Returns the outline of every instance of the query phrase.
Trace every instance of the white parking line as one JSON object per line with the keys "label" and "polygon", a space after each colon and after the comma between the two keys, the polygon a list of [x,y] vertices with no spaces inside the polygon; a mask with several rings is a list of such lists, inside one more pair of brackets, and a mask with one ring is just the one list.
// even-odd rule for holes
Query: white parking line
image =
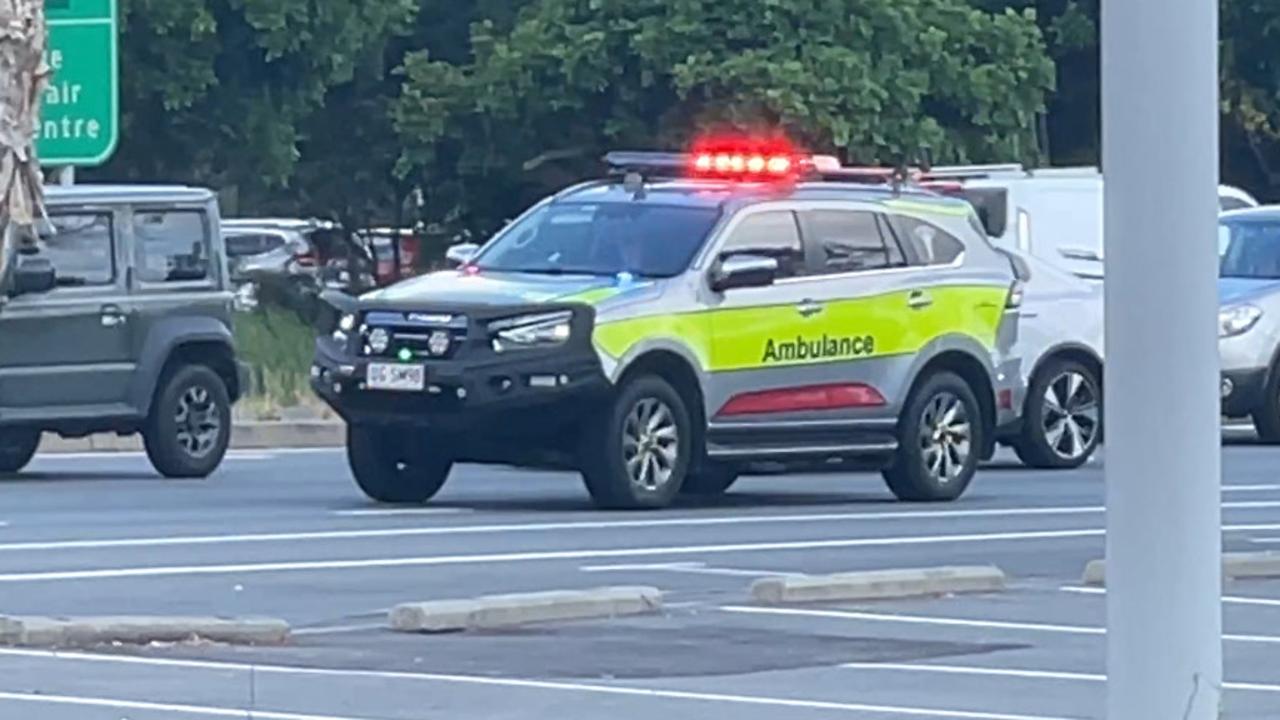
{"label": "white parking line", "polygon": [[975,510],[902,511],[772,515],[707,516],[703,515],[644,519],[553,522],[343,530],[134,538],[93,539],[17,542],[0,544],[0,551],[21,551],[79,549],[109,549],[131,547],[151,547],[315,540],[516,533],[680,527],[708,527],[729,525],[776,524],[802,524],[830,522],[1005,517],[1064,516],[1100,514],[1105,510],[1099,506],[1084,507],[1034,507]]}
{"label": "white parking line", "polygon": [[[852,620],[859,621],[1012,630],[1085,635],[1106,635],[1105,627],[991,620],[849,611],[745,606],[721,606],[720,610],[732,613],[811,617]],[[1280,636],[1224,634],[1223,640],[1249,643],[1280,644]]]}
{"label": "white parking line", "polygon": [[364,569],[564,560],[572,560],[779,551],[833,548],[872,547],[978,542],[1025,541],[1102,536],[1105,531],[1099,528],[1069,530],[887,537],[698,545],[534,551],[484,554],[252,563],[173,566],[154,566],[58,571],[46,571],[0,574],[0,583],[153,577],[187,575],[214,575],[271,572]]}
{"label": "white parking line", "polygon": [[[1020,507],[966,510],[898,511],[774,515],[704,516],[700,515],[637,520],[572,521],[558,522],[369,529],[159,537],[59,540],[0,543],[0,552],[77,549],[102,549],[299,541],[304,540],[353,539],[450,535],[457,535],[676,527],[700,527],[761,524],[803,524],[828,522],[933,519],[957,519],[1092,515],[1106,512],[1103,506],[1076,506],[1072,507]],[[392,508],[334,511],[357,517],[403,514],[444,515],[471,512],[466,508]],[[1280,501],[1223,502],[1222,509],[1247,509],[1280,508]],[[1280,524],[1232,525],[1235,530],[1280,530]]]}
{"label": "white parking line", "polygon": [[[1094,682],[1106,682],[1107,676],[1103,674],[1080,673],[1053,671],[965,666],[935,665],[930,664],[922,665],[895,663],[847,663],[840,666],[847,669],[866,670],[876,670],[929,673],[951,675],[985,676],[1007,678],[1056,680]],[[1254,691],[1273,693],[1280,693],[1280,685],[1252,683],[1224,682],[1223,687],[1229,690]]]}
{"label": "white parking line", "polygon": [[175,714],[234,718],[241,720],[251,717],[263,720],[374,720],[361,717],[306,714],[239,708],[133,701],[106,698],[38,693],[20,693],[0,691],[0,702],[5,701],[38,704],[66,705],[82,707],[108,708],[116,710],[151,711]]}
{"label": "white parking line", "polygon": [[423,507],[421,508],[381,508],[338,510],[332,511],[333,515],[343,517],[409,516],[422,516],[460,514],[474,512],[468,508]]}
{"label": "white parking line", "polygon": [[[252,671],[256,673],[345,678],[371,678],[582,693],[591,694],[799,709],[959,720],[1081,720],[1072,718],[965,710],[856,703],[806,699],[677,690],[641,687],[444,674],[292,667],[212,661],[183,660],[0,648],[0,656],[11,656],[48,659],[220,670]],[[296,718],[274,717],[255,712],[253,716],[271,720],[313,720],[304,716]],[[243,710],[238,717],[248,716]]]}
{"label": "white parking line", "polygon": [[1258,485],[1225,485],[1222,489],[1224,493],[1264,492],[1280,490],[1280,484],[1260,484]]}
{"label": "white parking line", "polygon": [[631,571],[653,571],[740,577],[801,576],[801,573],[765,570],[713,567],[707,567],[706,563],[700,562],[681,562],[677,563],[599,565],[583,566],[578,570],[589,573]]}
{"label": "white parking line", "polygon": [[377,630],[382,630],[388,626],[384,623],[366,623],[364,624],[358,624],[335,626],[329,626],[292,629],[290,633],[293,636],[306,636],[336,634]]}
{"label": "white parking line", "polygon": [[[1280,607],[1280,600],[1224,595],[1221,600],[1225,604],[1252,605],[1257,606]],[[1106,595],[1106,589],[1097,587],[1063,586],[1059,590],[1070,593],[1089,595]]]}

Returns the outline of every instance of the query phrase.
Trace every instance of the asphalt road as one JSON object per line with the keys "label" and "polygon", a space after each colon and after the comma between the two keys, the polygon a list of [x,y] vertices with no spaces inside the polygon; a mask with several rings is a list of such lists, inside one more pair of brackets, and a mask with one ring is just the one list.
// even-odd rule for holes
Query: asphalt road
{"label": "asphalt road", "polygon": [[[1101,717],[1104,693],[1104,596],[1077,587],[1084,563],[1103,554],[1102,464],[1067,473],[1032,472],[1005,461],[984,469],[966,498],[950,506],[895,504],[876,474],[765,476],[745,479],[726,497],[652,513],[608,513],[592,510],[576,476],[480,467],[459,467],[438,501],[425,508],[374,508],[353,488],[341,452],[234,452],[217,475],[206,481],[177,482],[155,479],[141,455],[41,456],[23,478],[0,480],[0,612],[11,614],[261,614],[286,618],[297,630],[291,647],[233,648],[208,645],[98,649],[86,652],[0,649],[0,720],[146,720],[229,717],[268,720],[421,720],[431,718],[691,718],[962,718],[972,720],[1051,720]],[[596,622],[561,623],[505,632],[416,636],[382,630],[387,608],[401,602],[501,593],[625,584],[654,585],[668,592],[663,615]],[[754,578],[772,574],[989,563],[1001,566],[1014,581],[1006,594],[778,609],[751,605],[746,588]],[[1224,606],[1228,684],[1225,718],[1280,718],[1280,580],[1232,584]],[[1224,449],[1224,519],[1228,550],[1280,549],[1280,449],[1234,444]]]}

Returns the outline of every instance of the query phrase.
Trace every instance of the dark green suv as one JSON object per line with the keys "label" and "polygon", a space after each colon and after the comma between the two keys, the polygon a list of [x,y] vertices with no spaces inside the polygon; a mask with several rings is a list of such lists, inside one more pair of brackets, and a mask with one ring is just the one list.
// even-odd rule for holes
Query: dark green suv
{"label": "dark green suv", "polygon": [[169,477],[204,477],[215,470],[225,454],[231,432],[231,406],[242,390],[245,374],[235,358],[231,321],[234,300],[229,288],[216,196],[209,190],[183,187],[75,186],[47,189],[48,222],[42,222],[37,237],[26,238],[0,290],[0,474],[22,469],[35,453],[42,431],[74,438],[94,433],[142,434],[149,459],[160,473]]}

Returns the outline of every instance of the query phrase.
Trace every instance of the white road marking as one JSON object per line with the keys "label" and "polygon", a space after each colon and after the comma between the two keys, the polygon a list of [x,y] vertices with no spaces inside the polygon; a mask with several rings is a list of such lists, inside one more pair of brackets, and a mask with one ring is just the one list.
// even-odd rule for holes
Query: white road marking
{"label": "white road marking", "polygon": [[308,540],[346,539],[568,531],[765,524],[800,524],[872,520],[929,519],[1100,514],[1105,508],[1097,507],[1041,507],[976,510],[905,511],[771,515],[723,516],[700,515],[647,519],[550,522],[343,530],[134,538],[39,541],[0,544],[0,551],[18,551],[199,545]]}
{"label": "white road marking", "polygon": [[240,720],[250,717],[266,720],[373,720],[351,716],[320,715],[270,711],[257,709],[250,711],[244,708],[232,708],[211,706],[132,701],[105,698],[37,693],[0,692],[0,702],[4,701],[103,708],[118,710],[151,711],[175,714],[233,718]]}
{"label": "white road marking", "polygon": [[[430,673],[309,668],[212,661],[185,660],[0,648],[0,656],[10,656],[47,659],[219,670],[237,670],[256,673],[346,678],[371,678],[583,693],[592,694],[800,709],[865,713],[956,720],[1081,720],[1054,716],[1035,716],[992,712],[855,703],[776,697],[567,682]],[[305,717],[291,718],[274,717],[255,712],[255,716],[270,720],[311,720]],[[38,694],[32,698],[49,697]]]}
{"label": "white road marking", "polygon": [[386,629],[386,623],[366,623],[364,624],[358,624],[335,626],[329,626],[305,628],[299,628],[291,630],[291,635],[296,636],[304,636],[334,634]]}
{"label": "white road marking", "polygon": [[[21,551],[202,545],[309,540],[347,539],[565,531],[765,524],[803,524],[827,522],[1008,517],[1063,516],[1102,514],[1106,509],[1101,506],[1033,507],[968,510],[906,511],[734,516],[691,516],[636,520],[571,521],[535,523],[448,526],[293,532],[129,538],[85,539],[0,543],[0,551]],[[1280,507],[1280,501],[1223,503],[1223,509],[1251,509]],[[469,511],[465,508],[402,508],[414,514],[449,514]],[[363,509],[338,512],[380,515],[395,513],[397,509]],[[1240,530],[1280,530],[1280,524],[1232,526]]]}
{"label": "white road marking", "polygon": [[[991,620],[849,611],[747,606],[721,606],[720,610],[732,613],[810,617],[876,622],[1012,630],[1089,635],[1106,635],[1105,627]],[[1222,639],[1238,642],[1269,644],[1280,644],[1280,636],[1224,634]]]}
{"label": "white road marking", "polygon": [[800,576],[802,573],[749,569],[709,567],[703,562],[681,562],[675,563],[600,565],[581,566],[578,570],[589,573],[629,571],[653,571],[740,577]]}
{"label": "white road marking", "polygon": [[195,575],[241,574],[249,573],[414,567],[538,561],[573,560],[777,551],[835,548],[870,547],[976,542],[1022,541],[1103,536],[1105,529],[1091,528],[1069,530],[838,539],[699,545],[534,551],[481,554],[358,559],[171,566],[154,566],[58,571],[46,571],[0,574],[1,583]]}
{"label": "white road marking", "polygon": [[[98,461],[106,459],[124,459],[133,460],[146,459],[145,452],[131,450],[129,451],[103,451],[52,453],[41,453],[36,456],[36,462],[47,462],[63,460],[89,460]],[[275,459],[281,450],[249,450],[231,450],[226,453],[225,460],[246,460],[259,461]]]}
{"label": "white road marking", "polygon": [[[1276,607],[1280,607],[1280,600],[1224,595],[1221,600],[1225,604],[1232,604]],[[1088,595],[1106,595],[1106,589],[1098,587],[1064,586],[1059,589],[1064,592]]]}
{"label": "white road marking", "polygon": [[398,508],[335,510],[331,514],[341,517],[366,517],[389,516],[422,516],[460,514],[474,512],[468,508],[428,507],[420,508]]}
{"label": "white road marking", "polygon": [[[1093,682],[1106,682],[1107,676],[1103,674],[1081,673],[1053,671],[965,666],[935,665],[929,664],[922,665],[895,663],[847,663],[840,666],[847,669],[866,670],[877,670],[932,673],[939,674],[985,676],[1008,678],[1056,680]],[[1275,693],[1280,693],[1280,685],[1249,683],[1225,682],[1222,687],[1229,690],[1242,690]]]}
{"label": "white road marking", "polygon": [[1259,484],[1257,485],[1224,485],[1222,488],[1223,492],[1229,493],[1236,492],[1259,492],[1280,490],[1280,484]]}

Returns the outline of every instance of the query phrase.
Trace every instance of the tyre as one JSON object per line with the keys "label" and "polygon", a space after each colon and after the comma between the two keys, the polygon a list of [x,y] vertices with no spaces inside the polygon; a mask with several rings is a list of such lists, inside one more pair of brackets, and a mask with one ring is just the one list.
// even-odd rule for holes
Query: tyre
{"label": "tyre", "polygon": [[40,432],[36,430],[29,430],[21,428],[6,428],[0,430],[0,474],[6,474],[19,472],[29,463],[34,456],[38,448],[40,440]]}
{"label": "tyre", "polygon": [[426,438],[407,428],[349,425],[347,432],[347,453],[349,466],[357,484],[367,497],[377,502],[398,504],[423,503],[435,496],[446,482],[452,466],[452,459],[442,453],[435,452]]}
{"label": "tyre", "polygon": [[151,464],[160,474],[170,478],[203,478],[212,473],[221,463],[229,444],[231,428],[231,405],[227,389],[221,377],[210,368],[200,365],[185,365],[169,371],[161,378],[159,389],[143,429],[144,446]]}
{"label": "tyre", "polygon": [[1280,373],[1273,369],[1269,374],[1261,402],[1258,407],[1252,414],[1252,420],[1260,440],[1267,444],[1280,444]]}
{"label": "tyre", "polygon": [[1054,360],[1046,364],[1036,375],[1029,386],[1021,432],[1012,445],[1022,463],[1035,468],[1050,469],[1071,469],[1083,465],[1095,451],[1101,438],[1102,420],[1102,396],[1100,380],[1094,370],[1078,362],[1067,360]]}
{"label": "tyre", "polygon": [[955,500],[963,494],[975,474],[984,440],[981,409],[973,390],[962,378],[952,372],[938,372],[925,377],[911,393],[898,423],[898,446],[892,462],[883,474],[889,488],[898,499],[915,502]]}
{"label": "tyre", "polygon": [[663,508],[671,503],[685,482],[692,451],[692,425],[686,404],[670,384],[657,376],[643,376],[626,383],[614,399],[594,421],[588,423],[589,431],[583,434],[584,445],[580,453],[585,484],[594,502],[602,508],[629,509]]}
{"label": "tyre", "polygon": [[726,466],[708,462],[696,471],[688,471],[680,490],[681,494],[691,496],[714,496],[723,494],[735,483],[739,476],[738,469]]}

